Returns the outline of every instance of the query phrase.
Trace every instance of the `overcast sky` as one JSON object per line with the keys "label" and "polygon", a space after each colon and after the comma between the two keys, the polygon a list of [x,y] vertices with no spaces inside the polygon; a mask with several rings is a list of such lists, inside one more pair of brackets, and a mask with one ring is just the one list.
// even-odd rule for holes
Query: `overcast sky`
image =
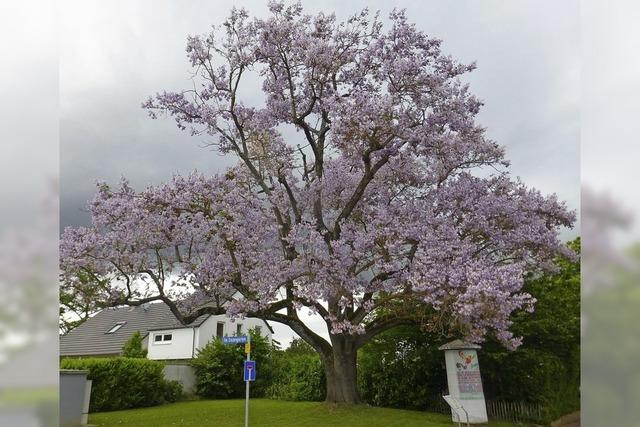
{"label": "overcast sky", "polygon": [[[186,35],[207,32],[212,24],[221,23],[233,5],[246,7],[252,15],[266,15],[266,1],[204,1],[116,0],[108,1],[67,0],[61,4],[59,27],[61,226],[86,224],[90,218],[81,210],[92,196],[98,179],[114,183],[124,174],[138,188],[167,180],[176,172],[188,172],[194,169],[214,173],[222,170],[232,162],[201,146],[204,141],[179,131],[171,119],[150,120],[140,106],[141,101],[157,91],[188,89],[189,64],[184,51]],[[443,40],[443,50],[463,62],[477,61],[478,68],[468,78],[472,90],[485,104],[477,120],[487,128],[488,135],[506,147],[512,173],[545,193],[555,193],[573,209],[579,209],[580,149],[580,37],[578,1],[493,1],[327,1],[302,1],[307,12],[335,12],[338,18],[343,18],[366,6],[386,16],[393,6],[407,9],[411,21],[428,34]],[[577,231],[565,231],[562,237],[573,238]],[[281,330],[278,337],[287,339]]]}
{"label": "overcast sky", "polygon": [[614,207],[631,215],[634,220],[630,227],[614,235],[616,242],[622,246],[640,242],[640,194],[639,190],[640,128],[640,53],[640,32],[637,27],[640,20],[640,2],[633,0],[604,1],[600,0],[585,0],[580,3],[581,23],[581,78],[582,82],[581,99],[581,170],[583,184],[601,193],[607,194],[620,206]]}

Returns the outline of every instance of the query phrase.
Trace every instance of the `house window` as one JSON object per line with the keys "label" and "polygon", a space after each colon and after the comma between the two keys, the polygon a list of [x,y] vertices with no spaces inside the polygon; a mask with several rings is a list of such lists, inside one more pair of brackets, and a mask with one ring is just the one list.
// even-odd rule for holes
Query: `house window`
{"label": "house window", "polygon": [[222,339],[224,335],[224,322],[218,322],[217,325],[217,329],[216,336],[220,339]]}
{"label": "house window", "polygon": [[172,340],[172,334],[155,334],[154,337],[154,344],[170,344]]}
{"label": "house window", "polygon": [[113,327],[106,332],[104,333],[109,334],[110,334],[114,333],[120,329],[126,322],[122,321],[121,322],[117,322]]}
{"label": "house window", "polygon": [[242,334],[242,324],[237,324],[236,329],[236,335],[239,336]]}

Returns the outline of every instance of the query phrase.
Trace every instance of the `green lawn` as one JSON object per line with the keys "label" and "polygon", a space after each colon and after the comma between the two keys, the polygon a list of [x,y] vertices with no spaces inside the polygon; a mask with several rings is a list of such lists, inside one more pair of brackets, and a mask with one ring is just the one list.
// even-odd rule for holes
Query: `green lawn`
{"label": "green lawn", "polygon": [[[362,406],[333,408],[317,402],[291,402],[262,399],[252,399],[250,409],[250,426],[272,426],[285,427],[326,426],[373,427],[377,426],[394,427],[449,427],[453,426],[449,416],[422,412]],[[203,427],[207,426],[226,427],[242,427],[244,416],[244,400],[200,400],[170,404],[149,408],[91,414],[88,422],[100,427],[127,426],[163,427],[168,426],[186,426]],[[508,427],[514,424],[493,422],[489,426],[496,427]]]}

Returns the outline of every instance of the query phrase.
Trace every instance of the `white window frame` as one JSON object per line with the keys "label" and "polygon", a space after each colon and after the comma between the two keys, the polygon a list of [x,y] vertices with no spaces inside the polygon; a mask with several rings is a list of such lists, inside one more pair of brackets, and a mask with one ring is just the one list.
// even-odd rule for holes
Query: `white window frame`
{"label": "white window frame", "polygon": [[[172,343],[172,341],[173,333],[168,333],[163,332],[159,333],[153,333],[153,339],[152,341],[153,345],[168,345]],[[161,337],[161,340],[156,341],[156,337]],[[167,341],[166,336],[167,336],[171,337]]]}

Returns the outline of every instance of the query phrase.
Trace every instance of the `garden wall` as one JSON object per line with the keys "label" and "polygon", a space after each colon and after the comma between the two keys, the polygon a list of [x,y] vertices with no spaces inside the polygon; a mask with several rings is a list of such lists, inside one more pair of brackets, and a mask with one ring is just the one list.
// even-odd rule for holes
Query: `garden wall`
{"label": "garden wall", "polygon": [[196,386],[196,380],[194,368],[188,365],[180,364],[166,364],[163,369],[163,373],[166,380],[171,381],[178,381],[182,386],[184,394],[195,394]]}

